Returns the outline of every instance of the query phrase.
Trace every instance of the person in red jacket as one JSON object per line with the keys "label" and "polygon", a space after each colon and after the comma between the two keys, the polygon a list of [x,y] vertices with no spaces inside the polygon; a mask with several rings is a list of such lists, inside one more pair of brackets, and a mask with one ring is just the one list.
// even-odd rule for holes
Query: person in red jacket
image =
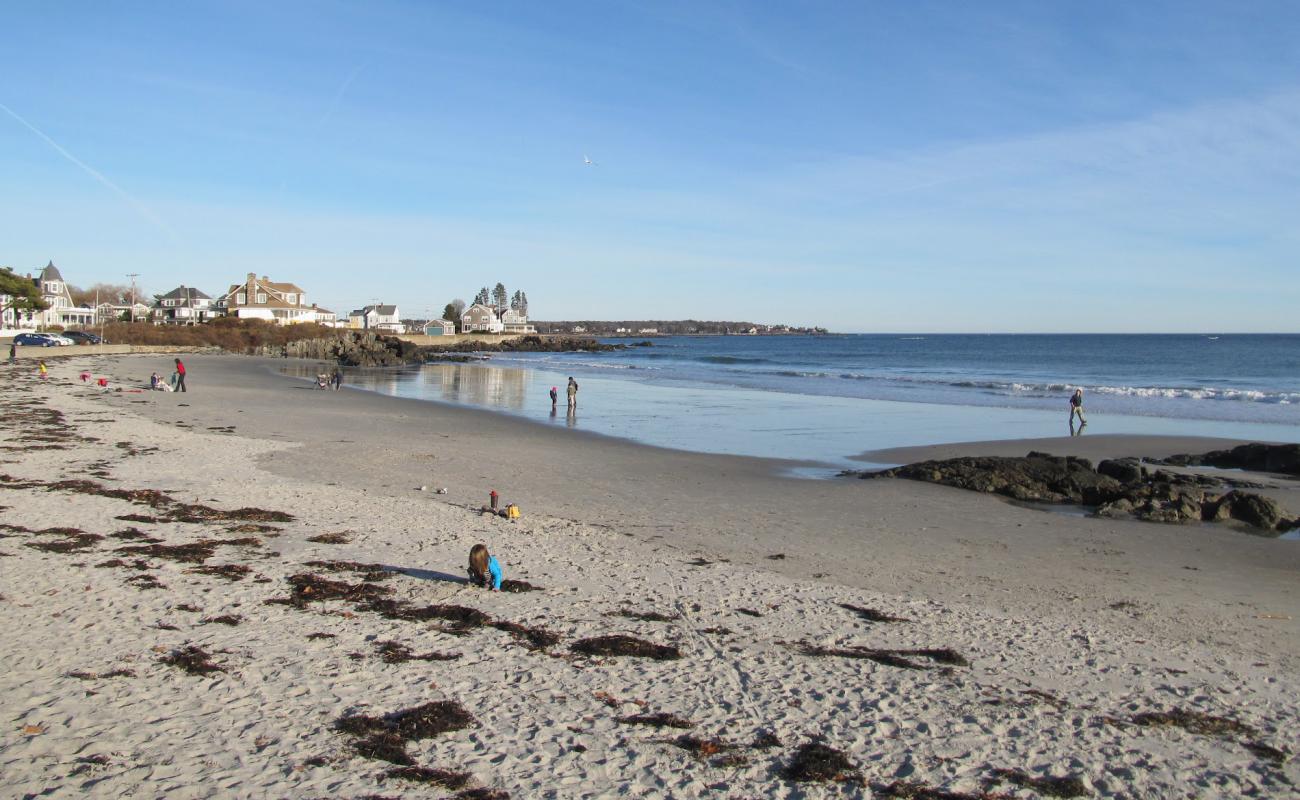
{"label": "person in red jacket", "polygon": [[185,379],[186,377],[186,369],[182,362],[179,358],[174,358],[177,380],[176,390],[182,392],[186,391]]}

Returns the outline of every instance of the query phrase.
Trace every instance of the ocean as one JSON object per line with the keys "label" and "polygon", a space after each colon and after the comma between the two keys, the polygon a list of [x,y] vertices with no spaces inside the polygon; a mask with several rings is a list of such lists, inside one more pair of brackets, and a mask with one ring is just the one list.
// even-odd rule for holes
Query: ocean
{"label": "ocean", "polygon": [[[395,370],[352,370],[348,384],[399,396],[482,407],[554,424],[681,449],[799,460],[832,469],[856,463],[855,455],[882,448],[962,441],[1068,435],[1068,398],[1076,386],[1084,389],[1089,433],[1150,433],[1300,441],[1300,335],[875,335],[679,337],[655,338],[647,346],[606,353],[496,353],[483,363],[426,365]],[[563,395],[568,375],[581,383],[577,413],[568,416]],[[560,408],[552,416],[547,391],[559,386]]]}

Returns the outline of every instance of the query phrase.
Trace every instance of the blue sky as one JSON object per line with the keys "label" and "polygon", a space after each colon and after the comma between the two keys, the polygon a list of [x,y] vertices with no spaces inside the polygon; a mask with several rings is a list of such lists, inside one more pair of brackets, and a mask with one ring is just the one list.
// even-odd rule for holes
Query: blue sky
{"label": "blue sky", "polygon": [[0,264],[29,272],[53,259],[72,283],[121,282],[133,271],[153,293],[188,284],[215,294],[250,271],[298,283],[314,301],[339,312],[380,299],[415,317],[498,281],[528,292],[534,318],[710,318],[826,326],[839,331],[1300,331],[1300,3],[1204,2],[444,3],[360,2],[26,3],[0,11]]}

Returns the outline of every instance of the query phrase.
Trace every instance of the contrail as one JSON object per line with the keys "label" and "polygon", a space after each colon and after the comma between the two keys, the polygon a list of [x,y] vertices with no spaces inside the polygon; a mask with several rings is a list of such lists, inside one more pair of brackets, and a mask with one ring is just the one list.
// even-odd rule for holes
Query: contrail
{"label": "contrail", "polygon": [[166,233],[175,242],[179,241],[177,235],[155,214],[146,206],[94,168],[88,165],[69,152],[50,137],[7,106],[0,102],[0,109],[43,140],[65,158],[118,195],[150,222]]}
{"label": "contrail", "polygon": [[340,86],[333,97],[331,102],[325,113],[319,118],[316,124],[318,128],[330,119],[336,111],[345,93],[359,73],[365,66],[364,62],[355,67]]}

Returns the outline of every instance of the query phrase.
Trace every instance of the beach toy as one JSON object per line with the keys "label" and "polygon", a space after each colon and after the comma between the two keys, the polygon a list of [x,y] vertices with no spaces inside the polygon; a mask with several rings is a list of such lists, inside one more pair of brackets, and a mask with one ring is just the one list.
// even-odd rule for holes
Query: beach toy
{"label": "beach toy", "polygon": [[103,377],[97,378],[97,385],[103,388],[107,388],[108,384],[108,379]]}
{"label": "beach toy", "polygon": [[88,372],[83,372],[79,375],[81,382],[88,382],[92,375]]}
{"label": "beach toy", "polygon": [[448,493],[448,489],[444,487],[443,487],[436,489],[436,493],[444,495]]}
{"label": "beach toy", "polygon": [[519,507],[515,504],[511,503],[506,508],[506,519],[515,520],[519,518],[521,514]]}
{"label": "beach toy", "polygon": [[495,490],[491,490],[489,495],[490,501],[490,506],[491,510],[495,511],[498,509],[498,505],[499,495]]}

